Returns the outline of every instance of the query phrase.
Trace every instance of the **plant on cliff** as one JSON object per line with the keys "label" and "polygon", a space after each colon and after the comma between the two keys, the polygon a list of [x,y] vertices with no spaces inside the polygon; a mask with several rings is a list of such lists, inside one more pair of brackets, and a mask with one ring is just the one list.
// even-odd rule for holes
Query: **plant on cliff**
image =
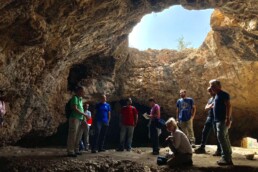
{"label": "plant on cliff", "polygon": [[181,36],[181,37],[177,39],[178,45],[177,46],[177,50],[180,51],[191,48],[193,47],[189,47],[191,44],[191,42],[187,42],[184,40],[184,36]]}

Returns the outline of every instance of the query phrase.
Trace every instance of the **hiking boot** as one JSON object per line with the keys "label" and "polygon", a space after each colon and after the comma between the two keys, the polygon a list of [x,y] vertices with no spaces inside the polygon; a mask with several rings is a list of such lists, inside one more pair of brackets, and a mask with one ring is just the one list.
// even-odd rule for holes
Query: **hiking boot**
{"label": "hiking boot", "polygon": [[205,154],[206,152],[204,147],[200,146],[199,148],[195,149],[195,153],[198,154]]}
{"label": "hiking boot", "polygon": [[217,151],[212,155],[215,156],[221,156],[221,152]]}
{"label": "hiking boot", "polygon": [[125,149],[129,152],[131,151],[131,148],[129,148]]}
{"label": "hiking boot", "polygon": [[224,160],[225,159],[221,159],[217,161],[217,164],[221,166],[228,165],[233,165],[233,164],[232,160],[228,161]]}

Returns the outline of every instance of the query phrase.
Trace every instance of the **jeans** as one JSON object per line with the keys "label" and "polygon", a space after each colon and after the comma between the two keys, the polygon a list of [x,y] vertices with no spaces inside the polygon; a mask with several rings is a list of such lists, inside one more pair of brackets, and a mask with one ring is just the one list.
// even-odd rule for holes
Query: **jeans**
{"label": "jeans", "polygon": [[158,119],[152,119],[150,126],[150,133],[152,144],[153,152],[159,152],[159,138],[157,124],[158,123]]}
{"label": "jeans", "polygon": [[193,119],[191,119],[187,121],[180,121],[180,125],[181,129],[186,135],[190,141],[191,144],[195,144],[195,138],[193,128]]}
{"label": "jeans", "polygon": [[[134,126],[129,126],[123,125],[121,126],[120,135],[120,148],[123,149],[124,149],[124,146],[125,140],[127,140],[126,147],[126,149],[131,149],[132,142],[134,130]],[[127,134],[127,138],[126,138],[126,134]]]}
{"label": "jeans", "polygon": [[232,160],[232,151],[230,141],[229,139],[228,128],[225,123],[224,121],[222,122],[216,122],[217,136],[217,137],[220,145],[222,158],[223,159],[228,162]]}
{"label": "jeans", "polygon": [[217,136],[216,123],[214,122],[214,118],[209,116],[208,116],[205,123],[204,127],[202,131],[202,134],[201,147],[205,148],[205,147],[207,140],[208,137],[210,133],[211,129],[213,129],[216,136],[217,144],[217,151],[220,152],[221,152],[220,146],[218,141]]}
{"label": "jeans", "polygon": [[102,122],[96,122],[94,126],[94,133],[95,131],[93,142],[92,149],[93,151],[100,150],[104,148],[104,144],[105,138],[107,132],[108,126],[109,125]]}

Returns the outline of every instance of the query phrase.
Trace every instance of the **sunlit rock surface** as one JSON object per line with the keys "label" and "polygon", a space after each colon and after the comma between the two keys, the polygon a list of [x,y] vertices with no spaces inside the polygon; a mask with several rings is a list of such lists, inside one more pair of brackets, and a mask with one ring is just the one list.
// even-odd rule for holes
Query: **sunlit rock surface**
{"label": "sunlit rock surface", "polygon": [[[163,108],[166,115],[173,115],[175,110],[175,102],[178,97],[178,89],[186,88],[190,96],[195,99],[198,109],[198,114],[195,128],[201,128],[200,120],[205,118],[203,108],[208,98],[206,91],[209,79],[218,78],[222,81],[223,86],[231,95],[233,107],[234,123],[232,131],[237,132],[232,139],[236,140],[244,135],[252,135],[257,138],[258,128],[257,124],[258,106],[258,79],[257,75],[258,69],[258,43],[257,14],[258,4],[257,0],[213,1],[168,0],[159,2],[155,0],[143,1],[97,1],[75,0],[71,1],[55,0],[40,1],[36,0],[21,1],[5,0],[0,5],[0,89],[5,91],[8,101],[8,112],[5,117],[5,126],[0,131],[0,145],[7,144],[13,144],[24,137],[35,135],[45,137],[55,133],[59,125],[65,121],[64,106],[71,95],[67,88],[71,88],[79,82],[86,87],[86,98],[95,101],[98,93],[107,92],[110,100],[115,101],[130,95],[134,97],[142,104],[146,104],[146,99],[151,96],[155,96]],[[127,48],[125,43],[128,35],[143,15],[155,11],[160,11],[173,5],[181,4],[188,9],[195,9],[218,8],[213,14],[211,20],[212,31],[208,34],[206,40],[198,50],[188,50],[181,52],[164,50],[160,51],[150,50],[143,52]],[[73,72],[85,68],[79,77],[71,77]]]}

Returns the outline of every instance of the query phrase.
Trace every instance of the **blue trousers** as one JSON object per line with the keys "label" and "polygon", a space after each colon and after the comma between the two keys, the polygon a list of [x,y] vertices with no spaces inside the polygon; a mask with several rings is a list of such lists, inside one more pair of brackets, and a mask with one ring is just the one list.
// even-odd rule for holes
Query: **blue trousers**
{"label": "blue trousers", "polygon": [[100,150],[103,149],[104,145],[104,143],[108,127],[108,124],[107,124],[100,122],[96,122],[94,126],[94,137],[93,141],[92,150],[98,150],[96,149]]}
{"label": "blue trousers", "polygon": [[232,160],[232,151],[230,141],[229,139],[228,128],[225,123],[224,121],[222,122],[216,122],[217,136],[221,149],[221,151],[222,159],[223,159],[228,162]]}
{"label": "blue trousers", "polygon": [[[211,130],[213,129],[214,132],[217,138],[217,132],[216,125],[215,121],[214,123],[214,118],[209,116],[208,116],[205,123],[204,127],[202,131],[202,135],[201,146],[202,147],[204,148],[206,144],[208,136],[209,136]],[[217,143],[217,151],[220,152],[221,152],[221,150],[218,140],[216,137]]]}

